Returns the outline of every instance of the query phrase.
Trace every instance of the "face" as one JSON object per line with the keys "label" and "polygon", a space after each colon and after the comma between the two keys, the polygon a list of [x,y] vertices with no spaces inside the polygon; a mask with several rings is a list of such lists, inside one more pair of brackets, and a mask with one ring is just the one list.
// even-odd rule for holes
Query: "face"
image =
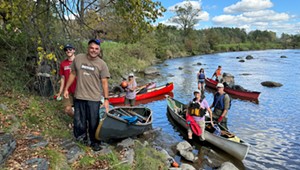
{"label": "face", "polygon": [[67,48],[65,51],[65,52],[68,58],[69,56],[69,58],[72,57],[74,55],[75,51],[73,48]]}
{"label": "face", "polygon": [[201,93],[194,93],[194,96],[199,99],[201,97]]}
{"label": "face", "polygon": [[222,87],[217,87],[217,91],[219,92],[223,92],[224,88]]}
{"label": "face", "polygon": [[100,52],[100,46],[94,43],[90,43],[92,44],[89,44],[88,49],[88,54],[91,58],[95,58],[99,56]]}

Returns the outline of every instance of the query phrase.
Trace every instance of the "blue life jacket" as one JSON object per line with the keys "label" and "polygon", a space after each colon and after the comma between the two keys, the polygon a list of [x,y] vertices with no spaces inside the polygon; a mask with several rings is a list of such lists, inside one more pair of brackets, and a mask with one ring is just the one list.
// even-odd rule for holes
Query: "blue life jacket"
{"label": "blue life jacket", "polygon": [[199,79],[205,79],[205,74],[204,73],[200,73],[199,75]]}
{"label": "blue life jacket", "polygon": [[217,92],[214,96],[214,108],[221,110],[224,110],[225,103],[224,102],[224,98],[226,94],[229,96],[229,101],[230,99],[229,103],[229,106],[228,111],[231,107],[231,101],[232,101],[230,97],[227,93],[225,93],[222,95],[221,95],[218,93]]}

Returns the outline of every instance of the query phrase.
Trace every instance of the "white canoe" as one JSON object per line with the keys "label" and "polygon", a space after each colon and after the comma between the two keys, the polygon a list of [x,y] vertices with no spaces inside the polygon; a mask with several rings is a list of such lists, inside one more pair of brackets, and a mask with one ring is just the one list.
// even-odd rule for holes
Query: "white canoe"
{"label": "white canoe", "polygon": [[[205,131],[205,140],[215,146],[221,149],[239,160],[241,160],[245,159],[248,153],[250,146],[251,145],[247,143],[242,140],[239,141],[241,142],[237,142],[221,136],[217,136],[212,133]],[[167,97],[167,104],[168,112],[175,121],[185,128],[188,129],[188,127],[185,118],[179,113],[183,113],[184,104],[168,96]]]}

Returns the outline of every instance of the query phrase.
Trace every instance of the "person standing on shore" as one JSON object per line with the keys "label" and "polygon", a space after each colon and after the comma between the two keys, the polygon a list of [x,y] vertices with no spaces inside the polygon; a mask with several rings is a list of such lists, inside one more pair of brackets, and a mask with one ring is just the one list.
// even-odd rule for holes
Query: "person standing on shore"
{"label": "person standing on shore", "polygon": [[[109,70],[106,63],[99,57],[100,51],[100,40],[96,39],[91,39],[88,43],[88,50],[87,54],[78,54],[72,64],[71,67],[72,72],[71,73],[65,89],[64,90],[64,97],[67,98],[69,97],[68,89],[77,75],[77,80],[75,93],[74,98],[75,98],[74,103],[75,108],[74,119],[74,135],[77,141],[82,142],[85,144],[88,144],[88,135],[90,139],[90,146],[94,151],[98,151],[102,148],[100,147],[101,141],[96,141],[95,134],[96,130],[99,123],[99,110],[101,102],[101,97],[104,96],[104,106],[107,113],[109,110],[109,106],[108,97],[109,93],[108,84],[108,80],[110,76]],[[102,84],[103,93],[101,96],[101,91],[100,84]]]}
{"label": "person standing on shore", "polygon": [[[75,48],[70,44],[66,44],[63,49],[65,52],[67,57],[68,58],[61,62],[60,66],[59,75],[61,76],[60,83],[60,87],[59,91],[56,95],[57,98],[60,98],[63,91],[69,78],[69,76],[71,72],[71,68],[70,66],[75,58]],[[74,103],[74,95],[76,87],[76,78],[74,81],[68,89],[69,93],[69,97],[68,99],[66,98],[63,99],[64,111],[67,114],[71,117],[75,116],[74,115],[74,111],[73,111],[72,107]]]}

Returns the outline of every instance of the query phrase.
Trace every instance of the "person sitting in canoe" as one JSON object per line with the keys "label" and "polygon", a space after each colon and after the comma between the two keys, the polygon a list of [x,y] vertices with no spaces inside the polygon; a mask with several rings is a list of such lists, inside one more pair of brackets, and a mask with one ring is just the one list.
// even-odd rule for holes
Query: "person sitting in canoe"
{"label": "person sitting in canoe", "polygon": [[[204,134],[205,126],[205,117],[206,111],[208,111],[210,115],[211,121],[212,126],[214,126],[212,116],[212,112],[207,101],[201,93],[201,91],[197,89],[197,90],[194,91],[194,96],[195,96],[191,102],[189,103],[188,108],[186,113],[187,117],[187,121],[190,114],[195,121],[200,127],[201,129],[201,133],[200,140],[205,140]],[[188,138],[191,139],[192,139],[192,130],[190,127],[188,130]]]}
{"label": "person sitting in canoe", "polygon": [[217,92],[214,96],[214,100],[210,108],[214,108],[213,113],[213,117],[214,121],[216,121],[221,124],[221,125],[227,129],[227,119],[228,111],[230,108],[230,98],[228,94],[224,92],[224,86],[222,83],[218,83],[216,87],[217,87]]}
{"label": "person sitting in canoe", "polygon": [[134,75],[133,73],[130,73],[128,77],[128,81],[127,86],[125,89],[126,93],[125,100],[125,105],[135,106],[133,105],[135,105],[136,93],[137,84],[135,80]]}
{"label": "person sitting in canoe", "polygon": [[221,83],[222,81],[222,75],[221,70],[222,72],[222,66],[221,68],[220,64],[212,76],[211,78],[212,80],[215,75],[216,79],[215,78],[216,81]]}

